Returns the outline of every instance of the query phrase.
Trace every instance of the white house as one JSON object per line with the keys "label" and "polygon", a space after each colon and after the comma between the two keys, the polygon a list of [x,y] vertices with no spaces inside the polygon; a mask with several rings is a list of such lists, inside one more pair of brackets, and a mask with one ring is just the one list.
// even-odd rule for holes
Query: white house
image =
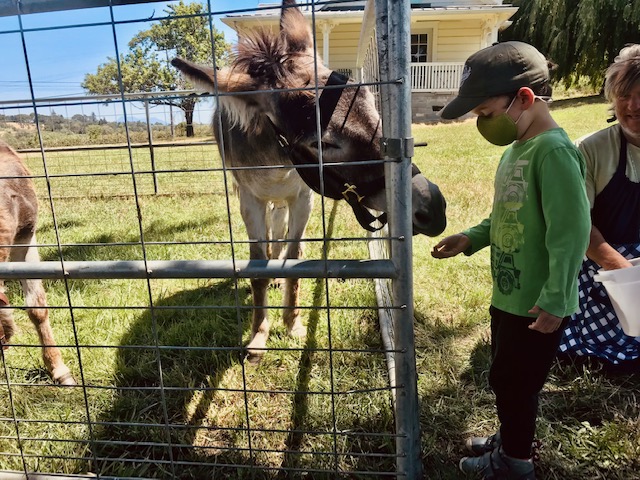
{"label": "white house", "polygon": [[[497,41],[499,30],[507,27],[517,8],[500,0],[411,0],[411,55],[412,107],[413,121],[417,123],[438,121],[437,113],[457,91],[464,62],[469,55]],[[362,78],[365,45],[361,42],[367,38],[367,22],[364,15],[366,0],[355,1],[317,6],[314,18],[315,24],[317,49],[324,62],[330,68],[347,74],[357,79]],[[259,5],[259,10],[250,14],[225,16],[222,21],[238,32],[258,27],[277,28],[280,11],[279,4]],[[303,13],[311,22],[312,16],[310,7],[301,6]]]}

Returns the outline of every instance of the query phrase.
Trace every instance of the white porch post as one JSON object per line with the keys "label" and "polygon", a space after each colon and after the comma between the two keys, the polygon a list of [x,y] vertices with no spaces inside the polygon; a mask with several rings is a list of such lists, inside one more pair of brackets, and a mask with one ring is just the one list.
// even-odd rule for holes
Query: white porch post
{"label": "white porch post", "polygon": [[327,67],[329,64],[329,39],[331,30],[335,27],[335,23],[328,21],[323,21],[321,24],[322,29],[323,45],[323,62]]}
{"label": "white porch post", "polygon": [[486,47],[490,46],[498,41],[498,27],[499,27],[497,19],[487,19],[482,22],[482,37],[484,45],[482,47]]}

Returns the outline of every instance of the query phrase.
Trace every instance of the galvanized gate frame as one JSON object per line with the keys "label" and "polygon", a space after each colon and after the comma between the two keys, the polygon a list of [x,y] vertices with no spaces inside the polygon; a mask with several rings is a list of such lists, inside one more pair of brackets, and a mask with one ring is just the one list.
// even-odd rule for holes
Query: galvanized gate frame
{"label": "galvanized gate frame", "polygon": [[415,354],[413,291],[411,197],[411,157],[413,153],[413,140],[411,136],[411,96],[409,75],[410,33],[410,2],[406,0],[376,0],[376,26],[380,82],[380,105],[383,122],[383,143],[386,157],[396,162],[386,164],[388,202],[393,220],[390,224],[390,257],[395,267],[397,275],[391,282],[393,303],[401,308],[393,309],[394,366],[395,374],[395,401],[397,474],[409,479],[422,479],[422,464],[420,456],[420,422]]}

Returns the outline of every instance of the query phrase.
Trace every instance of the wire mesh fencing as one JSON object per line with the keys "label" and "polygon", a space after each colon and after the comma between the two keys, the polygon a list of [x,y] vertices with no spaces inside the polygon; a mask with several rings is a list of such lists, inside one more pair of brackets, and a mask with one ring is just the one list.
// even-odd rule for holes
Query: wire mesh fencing
{"label": "wire mesh fencing", "polygon": [[[55,198],[70,197],[132,195],[128,180],[131,173],[130,159],[132,160],[139,194],[204,194],[224,191],[223,183],[215,173],[222,170],[210,127],[211,105],[202,104],[199,114],[209,116],[207,124],[196,124],[193,138],[185,136],[185,121],[177,122],[181,116],[170,105],[152,104],[181,95],[194,95],[194,92],[167,92],[126,94],[123,103],[118,95],[95,95],[28,100],[20,99],[0,102],[0,125],[3,140],[14,147],[23,155],[33,175],[41,185],[45,178],[50,182],[51,193]],[[45,175],[40,144],[40,138],[47,153],[47,171]],[[30,103],[34,104],[38,114],[37,125],[35,115]],[[46,185],[37,190],[48,195]],[[127,112],[126,124],[123,112]]]}
{"label": "wire mesh fencing", "polygon": [[[132,33],[171,18],[152,2],[91,1],[91,6],[68,0],[50,2],[45,8],[35,1],[16,2],[0,32],[16,53],[26,87],[28,104],[2,99],[1,137],[20,147],[40,198],[37,244],[42,262],[0,265],[0,277],[7,280],[44,279],[55,341],[77,385],[55,386],[42,359],[40,342],[22,306],[18,282],[7,282],[7,293],[19,330],[2,356],[0,375],[0,472],[7,475],[36,473],[75,478],[412,478],[420,477],[418,412],[413,361],[410,221],[400,205],[407,205],[407,157],[386,159],[391,229],[373,241],[355,222],[347,202],[317,196],[303,240],[306,259],[249,260],[258,240],[248,237],[232,182],[233,169],[226,167],[209,130],[184,145],[166,123],[167,111],[136,117],[132,108],[143,113],[146,96],[132,98],[127,91],[106,99],[40,100],[38,91],[53,63],[66,61],[71,46],[84,52],[83,37],[104,35],[117,59]],[[281,281],[266,291],[271,328],[266,350],[258,366],[244,362],[254,310],[250,278],[301,278],[299,305],[307,336],[292,339],[283,323]],[[399,319],[395,336],[408,344],[394,345],[382,341],[377,321],[379,307],[372,279],[392,278],[393,295],[386,309]],[[382,84],[379,102],[389,102],[389,91],[402,87],[395,71],[370,81]],[[253,13],[245,11],[215,11],[209,1],[202,12],[184,18],[206,18],[210,28],[223,16]],[[386,138],[410,137],[403,121],[383,116]],[[392,248],[389,259],[369,260],[369,242]],[[300,5],[313,28],[324,2]],[[390,384],[386,358],[395,353],[395,380]],[[129,9],[151,3],[153,16]],[[205,126],[214,115],[214,106],[204,106]],[[44,38],[51,43],[46,54],[38,50]],[[288,242],[274,237],[269,248]],[[192,93],[172,92],[177,97]]]}

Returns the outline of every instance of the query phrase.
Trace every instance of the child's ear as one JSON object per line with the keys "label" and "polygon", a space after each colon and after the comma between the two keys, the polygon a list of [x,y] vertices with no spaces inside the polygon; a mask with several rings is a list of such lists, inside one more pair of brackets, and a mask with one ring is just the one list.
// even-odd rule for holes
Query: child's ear
{"label": "child's ear", "polygon": [[517,101],[520,102],[522,109],[526,110],[532,106],[535,101],[536,96],[532,90],[528,87],[521,87],[517,94]]}

